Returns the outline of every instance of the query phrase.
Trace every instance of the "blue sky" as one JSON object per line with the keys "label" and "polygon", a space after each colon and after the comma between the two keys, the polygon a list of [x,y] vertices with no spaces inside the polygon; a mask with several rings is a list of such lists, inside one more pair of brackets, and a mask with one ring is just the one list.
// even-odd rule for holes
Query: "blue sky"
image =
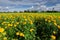
{"label": "blue sky", "polygon": [[54,7],[54,10],[60,11],[60,0],[0,0],[0,11],[17,11],[30,10],[44,10],[44,11],[48,10],[52,10]]}

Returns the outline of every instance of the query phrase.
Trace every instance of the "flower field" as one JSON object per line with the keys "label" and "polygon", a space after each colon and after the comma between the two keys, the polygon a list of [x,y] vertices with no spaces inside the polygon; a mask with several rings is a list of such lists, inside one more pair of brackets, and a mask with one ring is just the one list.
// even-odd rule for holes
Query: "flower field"
{"label": "flower field", "polygon": [[60,14],[59,13],[57,14],[58,13],[52,14],[44,14],[40,13],[42,14],[36,13],[37,14],[32,13],[28,14],[30,13],[26,14],[28,13],[22,13],[18,14],[20,13],[13,14],[15,13],[11,13],[7,14],[9,13],[5,14],[7,13],[3,13],[1,14],[0,15],[0,40],[60,40]]}

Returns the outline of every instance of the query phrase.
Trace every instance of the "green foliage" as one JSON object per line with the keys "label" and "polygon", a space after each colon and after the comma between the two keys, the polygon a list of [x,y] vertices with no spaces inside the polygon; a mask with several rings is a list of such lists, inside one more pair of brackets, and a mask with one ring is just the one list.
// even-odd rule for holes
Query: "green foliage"
{"label": "green foliage", "polygon": [[9,15],[5,14],[1,14],[0,17],[0,40],[60,40],[60,16],[57,16],[57,17],[53,15],[51,15],[53,16],[49,15],[45,16],[47,15],[43,15],[41,14],[42,15],[36,14],[37,15],[32,14],[28,15],[28,14],[21,15],[23,14],[7,14]]}
{"label": "green foliage", "polygon": [[58,33],[58,29],[57,26],[56,26],[51,22],[45,21],[45,18],[39,18],[39,19],[35,21],[35,24],[37,28],[36,33],[37,31],[36,36],[37,37],[39,37],[36,39],[41,40],[51,40],[51,37],[49,36],[53,35],[53,31],[57,31],[55,32]]}

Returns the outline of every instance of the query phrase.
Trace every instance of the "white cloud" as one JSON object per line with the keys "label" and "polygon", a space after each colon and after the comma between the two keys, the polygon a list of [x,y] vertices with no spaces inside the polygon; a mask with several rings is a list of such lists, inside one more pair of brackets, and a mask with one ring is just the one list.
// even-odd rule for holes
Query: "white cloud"
{"label": "white cloud", "polygon": [[7,9],[9,9],[9,7],[4,7]]}
{"label": "white cloud", "polygon": [[[54,8],[52,7],[56,8],[53,10],[60,10],[60,4],[60,0],[0,0],[0,5],[3,5],[2,7],[0,6],[0,9],[3,9],[1,10],[6,9],[10,9],[8,10],[14,9],[15,10],[16,9],[15,6],[24,5],[29,5],[27,6],[31,5],[32,6],[26,9],[38,10],[52,10]],[[47,3],[52,4],[52,3],[57,5],[55,5],[55,7],[54,5],[50,7],[49,7],[44,4],[49,4]],[[59,4],[57,4],[58,2]],[[12,5],[13,5],[13,6],[12,7]]]}

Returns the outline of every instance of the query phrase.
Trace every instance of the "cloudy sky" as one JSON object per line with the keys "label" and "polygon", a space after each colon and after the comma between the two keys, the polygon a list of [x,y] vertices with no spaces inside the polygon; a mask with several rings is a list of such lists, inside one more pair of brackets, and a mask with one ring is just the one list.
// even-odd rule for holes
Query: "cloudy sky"
{"label": "cloudy sky", "polygon": [[44,11],[48,10],[52,10],[54,7],[54,10],[60,11],[60,0],[0,0],[0,11],[17,11],[30,10],[40,10],[38,11],[44,10]]}

